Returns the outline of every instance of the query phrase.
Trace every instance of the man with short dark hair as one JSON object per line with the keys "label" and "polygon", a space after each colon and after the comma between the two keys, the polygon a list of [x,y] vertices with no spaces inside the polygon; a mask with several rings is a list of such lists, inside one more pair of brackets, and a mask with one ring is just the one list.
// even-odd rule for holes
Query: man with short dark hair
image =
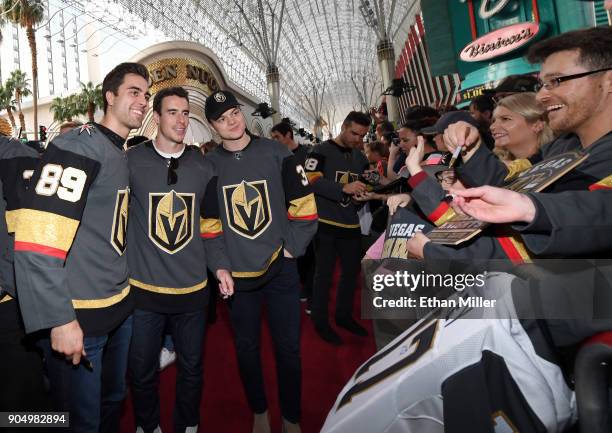
{"label": "man with short dark hair", "polygon": [[[298,163],[303,166],[307,157],[309,150],[309,146],[296,143],[291,125],[286,122],[281,122],[271,127],[271,138],[285,145],[294,155]],[[311,242],[308,246],[303,256],[297,259],[298,270],[302,287],[300,298],[303,302],[308,302],[312,294],[312,289],[314,269],[314,250]]]}
{"label": "man with short dark hair", "polygon": [[317,212],[314,196],[303,168],[287,148],[276,141],[251,135],[247,130],[245,119],[235,95],[228,91],[218,91],[206,98],[205,117],[221,138],[223,144],[205,156],[215,165],[218,175],[218,201],[223,204],[221,214],[226,245],[236,289],[230,304],[230,315],[234,332],[240,374],[249,405],[254,415],[253,433],[269,433],[270,429],[260,353],[261,308],[266,302],[268,320],[275,350],[280,404],[284,432],[300,433],[301,398],[300,319],[299,282],[295,259],[303,254],[316,230]]}
{"label": "man with short dark hair", "polygon": [[153,119],[158,126],[156,138],[134,146],[128,152],[130,175],[131,198],[127,256],[130,270],[130,285],[134,291],[135,305],[130,353],[130,364],[134,410],[137,432],[148,433],[158,431],[160,423],[158,384],[159,354],[167,326],[176,346],[177,366],[176,395],[174,413],[174,431],[178,433],[196,433],[199,422],[202,387],[202,353],[204,341],[207,308],[212,284],[207,280],[207,266],[214,271],[222,293],[227,297],[233,293],[233,282],[228,270],[229,262],[225,254],[216,190],[217,178],[211,163],[204,158],[198,149],[183,142],[189,123],[189,100],[187,91],[181,87],[170,87],[158,91],[153,100]]}
{"label": "man with short dark hair", "polygon": [[487,95],[480,95],[471,100],[469,107],[469,112],[480,125],[487,128],[490,126],[494,108],[495,108],[495,104],[493,98]]}
{"label": "man with short dark hair", "polygon": [[342,125],[340,134],[335,138],[314,147],[305,163],[306,172],[315,192],[319,214],[319,228],[314,240],[315,254],[315,272],[311,305],[312,317],[318,335],[327,342],[338,345],[342,343],[342,339],[329,325],[328,310],[329,295],[336,259],[340,257],[341,273],[337,291],[335,320],[337,325],[356,335],[367,336],[367,331],[352,318],[354,294],[360,269],[361,249],[361,230],[357,213],[358,208],[352,199],[367,193],[366,185],[357,179],[368,167],[368,161],[358,149],[368,131],[370,119],[367,114],[353,111],[347,116]]}
{"label": "man with short dark hair", "polygon": [[122,403],[126,390],[126,372],[131,331],[131,312],[133,306],[128,283],[128,267],[125,255],[129,186],[128,162],[123,147],[130,130],[141,127],[148,103],[148,71],[142,64],[122,63],[109,72],[103,81],[104,115],[100,123],[91,123],[57,137],[49,144],[32,176],[16,226],[15,237],[15,272],[21,310],[27,333],[40,331],[48,336],[41,341],[56,410],[70,412],[70,430],[77,432],[117,432]]}
{"label": "man with short dark hair", "polygon": [[292,126],[285,122],[281,122],[271,127],[271,138],[285,145],[296,157],[299,163],[303,165],[308,153],[308,147],[304,145],[299,144],[295,141]]}

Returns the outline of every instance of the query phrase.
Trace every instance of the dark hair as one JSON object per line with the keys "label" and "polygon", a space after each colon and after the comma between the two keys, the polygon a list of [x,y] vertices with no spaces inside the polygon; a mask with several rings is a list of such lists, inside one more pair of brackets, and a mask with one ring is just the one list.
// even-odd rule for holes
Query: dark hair
{"label": "dark hair", "polygon": [[162,102],[165,97],[172,96],[177,96],[186,99],[189,103],[189,96],[188,92],[184,88],[179,86],[165,88],[156,93],[154,97],[153,104],[153,110],[161,116]]}
{"label": "dark hair", "polygon": [[378,153],[381,157],[388,157],[389,152],[388,149],[387,145],[382,142],[378,141],[372,141],[364,144],[364,146],[368,148],[371,152],[374,152]]}
{"label": "dark hair", "polygon": [[426,117],[421,119],[409,119],[400,126],[400,129],[404,128],[409,129],[413,131],[417,134],[419,134],[421,129],[432,126],[437,122],[432,117]]}
{"label": "dark hair", "polygon": [[488,95],[480,95],[471,100],[470,105],[471,106],[475,107],[475,109],[482,113],[486,111],[490,111],[492,113],[495,107],[495,103],[492,97]]}
{"label": "dark hair", "polygon": [[429,121],[432,125],[440,118],[440,113],[435,109],[428,106],[416,105],[407,109],[404,113],[404,119],[409,120],[418,120]]}
{"label": "dark hair", "polygon": [[289,133],[290,134],[290,138],[293,139],[294,138],[292,126],[285,122],[281,122],[271,127],[271,132],[277,132],[284,136],[288,134]]}
{"label": "dark hair", "polygon": [[527,55],[527,59],[532,63],[540,63],[544,61],[551,55],[561,51],[575,50],[579,50],[579,61],[582,65],[593,69],[594,70],[612,67],[612,27],[608,26],[603,26],[572,31],[547,39],[541,41],[531,46]]}
{"label": "dark hair", "polygon": [[108,106],[108,102],[106,98],[106,93],[109,91],[116,95],[119,87],[123,84],[124,78],[126,74],[133,74],[138,75],[149,81],[149,72],[143,64],[126,62],[118,65],[107,74],[104,79],[102,84],[103,108],[104,113],[106,113]]}
{"label": "dark hair", "polygon": [[369,115],[365,113],[356,111],[351,111],[343,121],[343,125],[348,125],[353,122],[354,122],[362,126],[370,127],[371,119]]}
{"label": "dark hair", "polygon": [[203,154],[205,154],[214,150],[215,148],[219,146],[219,144],[213,140],[209,140],[201,145],[200,149]]}
{"label": "dark hair", "polygon": [[379,124],[379,125],[381,129],[381,134],[391,133],[395,131],[394,124],[388,121],[384,121]]}

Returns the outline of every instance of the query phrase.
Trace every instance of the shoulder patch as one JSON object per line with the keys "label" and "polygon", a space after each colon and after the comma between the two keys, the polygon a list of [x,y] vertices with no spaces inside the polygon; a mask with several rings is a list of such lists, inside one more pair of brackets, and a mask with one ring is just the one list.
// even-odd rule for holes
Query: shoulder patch
{"label": "shoulder patch", "polygon": [[90,123],[87,123],[83,125],[78,129],[78,134],[80,135],[84,133],[85,132],[90,136],[97,131],[94,125]]}

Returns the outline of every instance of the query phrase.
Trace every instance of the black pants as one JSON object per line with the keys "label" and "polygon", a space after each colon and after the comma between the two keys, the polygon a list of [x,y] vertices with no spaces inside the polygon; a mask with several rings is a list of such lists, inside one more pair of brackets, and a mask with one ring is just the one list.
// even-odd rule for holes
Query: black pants
{"label": "black pants", "polygon": [[198,425],[203,380],[202,369],[202,353],[203,349],[207,306],[195,312],[168,314],[138,310],[134,310],[134,318],[132,340],[130,350],[130,368],[132,380],[132,393],[136,425],[142,427],[145,432],[152,432],[160,423],[158,379],[159,357],[166,324],[169,323],[177,357],[176,397],[173,416],[174,428],[177,433],[185,431],[186,427]]}
{"label": "black pants", "polygon": [[[0,387],[0,411],[14,412],[19,411],[48,411],[52,409],[50,398],[44,386],[42,359],[37,350],[33,341],[25,336],[19,312],[17,301],[13,300],[0,303],[0,371],[2,375],[2,383]],[[6,428],[5,432],[13,432],[24,433],[32,431],[43,431],[36,428]]]}
{"label": "black pants", "polygon": [[314,274],[315,265],[315,261],[314,248],[312,241],[306,249],[305,254],[297,259],[297,263],[300,282],[302,285],[302,295],[303,295],[309,298],[312,296],[312,290]]}
{"label": "black pants", "polygon": [[299,297],[300,287],[295,259],[280,258],[283,260],[281,272],[262,287],[251,291],[236,291],[231,304],[230,314],[235,336],[235,341],[240,374],[250,409],[255,413],[264,413],[267,409],[267,402],[265,393],[260,348],[262,302],[266,303],[269,326],[274,345],[279,391],[279,397],[282,415],[286,420],[296,423],[300,421],[301,390],[300,327],[300,304]]}
{"label": "black pants", "polygon": [[314,240],[315,254],[316,261],[312,300],[312,318],[316,325],[323,325],[328,323],[328,311],[329,295],[336,259],[339,255],[341,267],[341,274],[337,290],[336,307],[335,315],[337,320],[347,318],[352,315],[354,294],[360,269],[361,251],[361,238],[340,238],[318,232]]}

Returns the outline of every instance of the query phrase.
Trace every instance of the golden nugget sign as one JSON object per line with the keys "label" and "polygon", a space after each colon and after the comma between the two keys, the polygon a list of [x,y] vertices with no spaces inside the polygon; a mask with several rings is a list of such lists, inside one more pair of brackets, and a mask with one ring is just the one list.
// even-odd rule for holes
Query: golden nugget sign
{"label": "golden nugget sign", "polygon": [[201,90],[206,94],[211,94],[220,89],[219,84],[209,66],[193,59],[185,58],[168,58],[151,63],[147,66],[150,76],[150,90],[152,95],[161,89],[173,86],[190,86]]}
{"label": "golden nugget sign", "polygon": [[537,36],[540,30],[540,24],[532,22],[523,22],[498,29],[483,36],[475,40],[466,46],[460,54],[461,60],[468,62],[474,62],[486,60],[511,52],[527,44]]}

